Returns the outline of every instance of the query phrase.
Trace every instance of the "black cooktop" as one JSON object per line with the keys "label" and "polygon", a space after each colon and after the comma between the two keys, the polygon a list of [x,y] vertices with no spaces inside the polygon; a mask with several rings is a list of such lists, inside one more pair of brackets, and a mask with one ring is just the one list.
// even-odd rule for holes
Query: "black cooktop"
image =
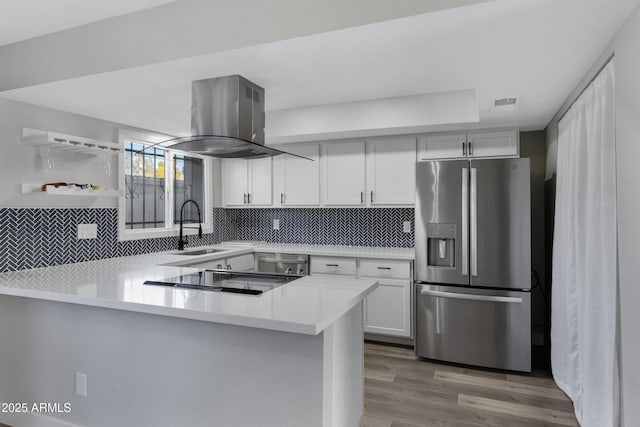
{"label": "black cooktop", "polygon": [[265,273],[239,272],[224,270],[207,270],[180,276],[159,281],[145,281],[144,285],[156,285],[190,289],[258,295],[294,280],[303,277],[298,275]]}

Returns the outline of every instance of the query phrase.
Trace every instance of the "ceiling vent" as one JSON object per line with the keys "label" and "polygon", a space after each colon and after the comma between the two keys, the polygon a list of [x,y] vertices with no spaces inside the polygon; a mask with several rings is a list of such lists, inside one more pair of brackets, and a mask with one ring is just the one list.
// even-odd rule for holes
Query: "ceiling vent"
{"label": "ceiling vent", "polygon": [[513,111],[518,109],[517,97],[512,97],[505,98],[495,99],[492,108],[491,106],[491,111],[499,112],[508,111]]}
{"label": "ceiling vent", "polygon": [[517,98],[502,98],[500,99],[496,99],[494,102],[494,106],[496,107],[511,106],[516,104],[517,102]]}

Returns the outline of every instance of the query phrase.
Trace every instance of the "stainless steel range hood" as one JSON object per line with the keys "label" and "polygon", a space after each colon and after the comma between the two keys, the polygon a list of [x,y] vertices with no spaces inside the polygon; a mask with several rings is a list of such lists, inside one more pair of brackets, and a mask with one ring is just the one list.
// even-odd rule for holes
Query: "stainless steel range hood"
{"label": "stainless steel range hood", "polygon": [[172,139],[158,144],[168,148],[220,158],[256,158],[269,157],[287,153],[264,145],[265,130],[264,89],[239,75],[192,81],[191,136]]}

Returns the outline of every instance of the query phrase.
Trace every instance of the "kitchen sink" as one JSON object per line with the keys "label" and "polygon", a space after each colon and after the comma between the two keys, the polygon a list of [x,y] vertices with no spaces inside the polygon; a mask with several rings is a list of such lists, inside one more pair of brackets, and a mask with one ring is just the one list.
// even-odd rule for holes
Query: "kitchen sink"
{"label": "kitchen sink", "polygon": [[203,249],[192,250],[182,251],[178,251],[173,253],[173,254],[178,255],[187,255],[192,256],[210,254],[227,251],[230,249],[220,249],[210,248],[207,248]]}

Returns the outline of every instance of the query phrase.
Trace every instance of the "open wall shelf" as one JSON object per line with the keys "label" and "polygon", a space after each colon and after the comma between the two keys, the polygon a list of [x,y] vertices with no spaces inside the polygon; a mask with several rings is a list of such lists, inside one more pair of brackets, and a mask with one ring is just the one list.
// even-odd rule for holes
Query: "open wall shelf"
{"label": "open wall shelf", "polygon": [[42,185],[36,184],[23,183],[21,186],[21,193],[26,194],[35,195],[39,194],[45,196],[78,196],[101,197],[119,197],[119,191],[112,189],[99,189],[95,190],[93,189],[71,188],[61,186],[56,188],[55,186],[47,186],[46,191],[42,191]]}
{"label": "open wall shelf", "polygon": [[121,145],[117,143],[97,140],[58,133],[27,128],[23,128],[21,142],[25,145],[37,147],[45,147],[53,151],[58,152],[62,151],[69,152],[80,153],[97,156],[107,154],[118,154],[123,152]]}

